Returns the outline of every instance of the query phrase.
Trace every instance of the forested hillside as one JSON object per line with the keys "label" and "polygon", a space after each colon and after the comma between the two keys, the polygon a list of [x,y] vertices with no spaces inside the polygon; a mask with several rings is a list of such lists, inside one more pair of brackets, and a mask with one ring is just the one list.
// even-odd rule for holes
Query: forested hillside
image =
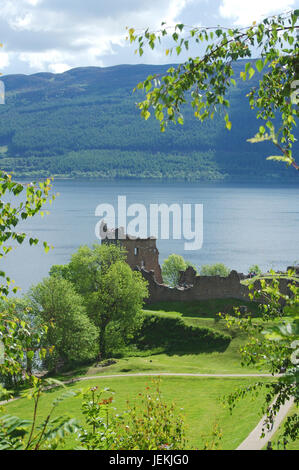
{"label": "forested hillside", "polygon": [[[230,113],[233,126],[230,132],[225,129],[223,118],[219,115],[212,121],[201,124],[192,115],[192,108],[185,108],[185,125],[169,126],[165,133],[160,133],[158,124],[154,118],[143,121],[134,103],[143,96],[132,92],[135,85],[151,73],[163,73],[169,66],[123,65],[105,68],[90,67],[73,69],[62,74],[41,73],[32,75],[11,75],[2,78],[6,88],[6,104],[0,107],[0,159],[1,169],[13,171],[19,176],[43,176],[58,175],[62,177],[143,178],[190,180],[219,180],[223,179],[254,180],[267,179],[280,181],[293,179],[298,180],[297,172],[292,168],[286,169],[284,164],[266,161],[266,156],[277,153],[271,143],[251,144],[245,141],[255,134],[259,126],[254,111],[250,111],[246,95],[250,83],[237,79],[237,85],[231,92],[231,106]],[[235,67],[236,78],[244,66],[241,61]],[[254,76],[250,84],[259,79]]]}

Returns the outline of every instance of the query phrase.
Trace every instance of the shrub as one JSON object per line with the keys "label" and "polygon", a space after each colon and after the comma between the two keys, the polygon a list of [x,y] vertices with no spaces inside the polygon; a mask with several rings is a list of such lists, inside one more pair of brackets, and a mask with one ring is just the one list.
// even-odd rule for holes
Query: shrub
{"label": "shrub", "polygon": [[139,404],[135,404],[127,403],[128,409],[124,415],[116,422],[117,426],[115,430],[115,434],[113,448],[119,450],[173,450],[186,448],[185,430],[185,426],[183,418],[176,411],[174,403],[168,404],[163,401],[160,389],[160,380],[153,380],[154,390],[147,386],[144,393],[139,395]]}
{"label": "shrub", "polygon": [[171,254],[163,263],[162,267],[162,271],[163,281],[174,288],[177,285],[180,277],[180,271],[185,271],[188,266],[192,266],[196,271],[196,268],[189,262],[185,260],[182,256],[175,254]]}
{"label": "shrub", "polygon": [[202,266],[200,271],[200,275],[205,276],[219,276],[226,277],[230,274],[230,269],[222,263],[217,263],[213,265],[204,265]]}
{"label": "shrub", "polygon": [[139,347],[144,349],[162,346],[167,350],[186,351],[190,350],[200,352],[210,350],[224,350],[230,342],[231,336],[216,331],[211,328],[207,328],[187,325],[180,317],[175,317],[168,315],[161,315],[154,313],[145,313],[141,328],[135,338]]}

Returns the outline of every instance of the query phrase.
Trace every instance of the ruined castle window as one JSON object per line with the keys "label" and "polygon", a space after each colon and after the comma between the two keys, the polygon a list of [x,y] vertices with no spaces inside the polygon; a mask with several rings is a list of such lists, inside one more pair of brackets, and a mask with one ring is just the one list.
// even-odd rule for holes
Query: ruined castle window
{"label": "ruined castle window", "polygon": [[139,250],[136,246],[134,250],[134,255],[137,256],[139,252]]}

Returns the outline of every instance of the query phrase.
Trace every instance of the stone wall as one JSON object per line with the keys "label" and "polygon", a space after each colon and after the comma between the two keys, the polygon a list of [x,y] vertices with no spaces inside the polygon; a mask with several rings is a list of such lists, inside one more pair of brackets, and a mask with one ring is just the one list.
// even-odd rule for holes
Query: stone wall
{"label": "stone wall", "polygon": [[[192,266],[181,272],[178,286],[174,288],[168,286],[163,283],[161,268],[159,264],[159,252],[156,246],[156,239],[152,237],[142,239],[126,235],[123,228],[109,230],[104,222],[101,228],[102,243],[118,243],[126,249],[127,253],[127,262],[131,268],[139,270],[147,281],[150,295],[147,301],[149,303],[165,301],[187,301],[232,298],[243,300],[249,300],[249,289],[239,282],[249,276],[243,274],[231,271],[228,277],[214,276],[197,276],[196,272]],[[280,278],[280,292],[283,294],[291,295],[288,285],[290,281],[287,279]],[[258,290],[260,287],[259,281],[254,282],[254,290]],[[292,268],[299,274],[299,267],[296,266]]]}
{"label": "stone wall", "polygon": [[[187,274],[182,273],[180,280],[181,285],[177,287],[172,288],[164,284],[160,284],[156,282],[153,271],[147,271],[144,269],[139,269],[143,276],[148,281],[149,297],[146,302],[151,303],[169,301],[188,301],[231,298],[242,300],[250,300],[249,295],[250,292],[247,286],[240,283],[240,276],[235,270],[231,271],[228,277],[214,276],[196,276],[190,268]],[[292,294],[288,286],[290,280],[281,277],[279,285],[279,289],[282,294],[291,296]],[[255,281],[254,286],[254,290],[260,289],[260,281]],[[266,300],[261,298],[257,301],[262,302]]]}
{"label": "stone wall", "polygon": [[193,285],[180,286],[172,288],[164,284],[160,284],[155,281],[154,273],[146,271],[145,269],[140,269],[143,276],[148,282],[149,295],[148,303],[152,303],[164,301],[188,301],[214,299],[234,298],[242,300],[248,300],[248,288],[240,283],[240,279],[238,274],[236,271],[232,271],[228,277],[214,276],[196,276],[193,281]]}

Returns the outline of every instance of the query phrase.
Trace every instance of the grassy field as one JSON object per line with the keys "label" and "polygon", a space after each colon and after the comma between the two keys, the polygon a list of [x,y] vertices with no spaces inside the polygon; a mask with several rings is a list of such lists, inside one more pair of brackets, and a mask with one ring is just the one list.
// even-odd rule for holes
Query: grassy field
{"label": "grassy field", "polygon": [[[145,313],[182,319],[186,325],[212,329],[220,333],[231,336],[230,343],[222,347],[212,347],[208,343],[199,351],[194,345],[188,348],[188,331],[185,338],[186,348],[167,350],[161,347],[147,351],[138,351],[130,350],[121,357],[115,358],[115,363],[105,367],[98,366],[94,364],[82,367],[70,372],[71,375],[79,376],[84,375],[105,375],[125,373],[170,372],[194,373],[229,374],[236,373],[240,374],[253,373],[261,373],[266,371],[252,367],[241,367],[240,346],[244,345],[247,339],[245,335],[236,330],[229,330],[223,320],[219,319],[218,312],[233,313],[233,308],[241,304],[246,305],[256,316],[258,312],[258,307],[256,303],[245,302],[233,299],[191,302],[167,302],[151,305],[146,307]],[[70,375],[62,373],[59,378],[66,378]]]}
{"label": "grassy field", "polygon": [[257,315],[259,311],[258,303],[230,298],[226,299],[217,299],[182,302],[161,302],[153,304],[147,306],[147,309],[152,311],[179,312],[183,317],[200,318],[218,318],[218,312],[227,313],[233,313],[233,308],[241,305],[248,307],[248,310]]}
{"label": "grassy field", "polygon": [[[251,284],[258,280],[266,279],[271,280],[275,275],[275,277],[278,275],[269,274],[271,273],[264,275],[257,275],[251,278],[242,280],[240,284],[247,285]],[[282,279],[289,279],[290,281],[294,281],[299,282],[299,276],[295,275],[291,276],[292,275],[279,275],[279,278]]]}
{"label": "grassy field", "polygon": [[[133,400],[152,381],[150,377],[104,377],[108,375],[124,374],[175,373],[242,374],[261,373],[266,371],[241,366],[240,346],[246,343],[246,337],[237,330],[228,330],[223,320],[219,319],[218,312],[233,313],[233,308],[241,304],[246,306],[258,317],[258,305],[231,299],[210,301],[163,303],[147,306],[144,315],[158,321],[156,330],[149,330],[153,344],[164,344],[160,348],[138,349],[130,348],[113,359],[111,365],[105,366],[93,364],[61,373],[57,378],[69,379],[81,376],[87,379],[67,386],[73,389],[83,389],[96,385],[100,388],[111,387],[115,392],[114,406],[119,413],[125,410],[127,399]],[[216,422],[222,431],[221,449],[235,449],[247,436],[256,425],[261,417],[262,395],[253,401],[248,397],[240,401],[232,414],[222,405],[221,398],[240,387],[247,386],[258,380],[272,380],[268,378],[236,377],[215,378],[190,377],[171,377],[162,377],[161,387],[164,398],[168,402],[174,401],[186,419],[189,448],[202,448],[204,443],[209,437]],[[32,417],[32,403],[23,399],[8,404],[5,412],[27,418]],[[72,398],[61,404],[57,411],[60,415],[66,413],[81,420],[80,399]],[[54,398],[62,392],[56,389],[48,392],[42,399],[39,415],[39,421],[46,415]],[[174,342],[179,338],[179,348],[166,347],[162,339],[170,334],[165,326],[174,326],[170,336]],[[203,328],[212,340],[196,345],[196,335]],[[66,441],[66,449],[74,448],[77,444],[74,436]],[[196,333],[190,342],[190,331]],[[160,320],[164,330],[159,330]],[[99,376],[98,380],[90,376]]]}
{"label": "grassy field", "polygon": [[[254,382],[253,378],[224,378],[162,377],[161,382],[161,389],[163,397],[168,402],[174,402],[178,411],[185,417],[189,447],[198,449],[202,448],[205,441],[210,439],[210,435],[216,422],[224,435],[219,445],[223,449],[235,449],[256,425],[261,416],[260,412],[262,397],[258,397],[254,402],[249,398],[240,401],[231,415],[222,402],[222,398],[237,388],[249,385]],[[143,392],[146,386],[151,386],[151,379],[144,377],[116,378],[94,379],[69,385],[67,389],[86,389],[97,384],[101,390],[107,386],[114,390],[114,406],[119,413],[126,409],[127,398],[132,402],[139,392]],[[27,418],[32,417],[33,404],[25,399],[20,399],[6,406],[7,413]],[[80,398],[71,398],[61,403],[56,413],[60,415],[69,414],[81,421]],[[50,409],[52,401],[63,391],[57,389],[47,392],[42,398],[38,416],[40,421]],[[77,444],[74,436],[68,438],[65,445],[66,449],[74,448]],[[107,397],[112,394],[107,393]]]}

